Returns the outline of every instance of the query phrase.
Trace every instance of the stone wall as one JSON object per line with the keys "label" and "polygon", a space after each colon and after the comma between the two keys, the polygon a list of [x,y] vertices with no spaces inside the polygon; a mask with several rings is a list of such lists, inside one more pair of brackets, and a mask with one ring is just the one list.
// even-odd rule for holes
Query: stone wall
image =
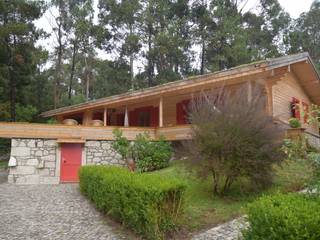
{"label": "stone wall", "polygon": [[[58,184],[60,181],[60,149],[56,140],[30,139],[12,139],[11,144],[11,154],[10,158],[13,158],[16,162],[16,166],[9,167],[8,183],[25,184]],[[124,166],[125,164],[121,157],[112,147],[112,141],[86,141],[82,157],[82,165],[109,165]]]}
{"label": "stone wall", "polygon": [[110,165],[123,166],[126,164],[125,163],[120,154],[117,153],[112,147],[112,141],[86,141],[85,145],[86,157],[86,164],[91,165]]}
{"label": "stone wall", "polygon": [[308,143],[312,146],[318,149],[320,149],[320,140],[319,136],[316,135],[308,132],[304,132],[306,133],[307,140],[308,138]]}
{"label": "stone wall", "polygon": [[56,154],[57,144],[55,140],[29,139],[12,139],[11,144],[11,158],[15,158],[16,162],[16,167],[10,167],[9,172],[8,181],[9,183],[26,184],[50,184],[59,183],[59,176],[56,176]]}

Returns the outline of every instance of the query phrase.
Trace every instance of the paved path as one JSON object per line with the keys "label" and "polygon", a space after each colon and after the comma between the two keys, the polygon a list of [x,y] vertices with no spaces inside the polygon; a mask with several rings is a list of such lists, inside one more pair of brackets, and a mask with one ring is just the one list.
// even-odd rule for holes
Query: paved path
{"label": "paved path", "polygon": [[245,228],[245,227],[249,225],[245,222],[244,217],[241,217],[225,223],[217,226],[202,233],[196,235],[191,239],[194,240],[236,240],[241,239],[241,230]]}
{"label": "paved path", "polygon": [[110,240],[121,239],[127,238],[114,233],[106,221],[106,217],[103,217],[93,206],[90,202],[81,195],[78,189],[78,185],[69,184],[51,185],[12,185],[4,183],[0,185],[0,240],[28,239],[43,240],[66,240],[70,239],[79,240],[101,240],[106,239]]}

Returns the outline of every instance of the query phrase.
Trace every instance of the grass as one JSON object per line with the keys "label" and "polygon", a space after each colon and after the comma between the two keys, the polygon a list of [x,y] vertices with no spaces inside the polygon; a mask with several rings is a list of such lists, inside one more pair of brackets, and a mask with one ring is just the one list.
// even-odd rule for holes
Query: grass
{"label": "grass", "polygon": [[175,162],[169,167],[156,172],[153,174],[158,174],[164,177],[169,176],[174,176],[183,179],[188,185],[186,192],[185,209],[185,213],[181,223],[185,231],[190,232],[195,232],[232,219],[236,217],[244,214],[244,209],[247,204],[262,194],[271,194],[278,191],[283,192],[297,191],[303,188],[305,183],[311,176],[311,169],[305,162],[301,161],[299,162],[287,162],[281,167],[275,167],[275,171],[276,175],[273,187],[261,193],[257,193],[247,188],[241,188],[239,183],[235,185],[227,196],[223,197],[214,196],[211,190],[212,181],[209,179],[201,181],[193,176],[185,170],[184,170],[182,162]]}

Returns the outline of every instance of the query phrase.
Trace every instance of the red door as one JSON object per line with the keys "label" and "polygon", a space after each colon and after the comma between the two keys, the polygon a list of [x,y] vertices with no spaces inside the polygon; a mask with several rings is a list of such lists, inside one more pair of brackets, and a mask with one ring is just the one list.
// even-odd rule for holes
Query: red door
{"label": "red door", "polygon": [[60,181],[63,182],[79,182],[78,171],[81,165],[82,155],[82,144],[68,143],[63,143],[61,146],[61,160],[60,177]]}

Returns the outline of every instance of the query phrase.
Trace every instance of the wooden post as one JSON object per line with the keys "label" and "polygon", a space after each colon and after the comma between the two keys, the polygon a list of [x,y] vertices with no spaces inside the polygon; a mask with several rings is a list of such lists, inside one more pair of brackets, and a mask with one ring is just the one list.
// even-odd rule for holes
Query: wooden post
{"label": "wooden post", "polygon": [[104,126],[107,126],[107,108],[104,108]]}
{"label": "wooden post", "polygon": [[129,127],[128,111],[128,107],[126,105],[125,109],[125,113],[124,124],[125,127]]}
{"label": "wooden post", "polygon": [[252,100],[252,82],[250,81],[248,81],[248,102],[251,102]]}
{"label": "wooden post", "polygon": [[159,127],[163,127],[163,98],[161,95],[159,105]]}

